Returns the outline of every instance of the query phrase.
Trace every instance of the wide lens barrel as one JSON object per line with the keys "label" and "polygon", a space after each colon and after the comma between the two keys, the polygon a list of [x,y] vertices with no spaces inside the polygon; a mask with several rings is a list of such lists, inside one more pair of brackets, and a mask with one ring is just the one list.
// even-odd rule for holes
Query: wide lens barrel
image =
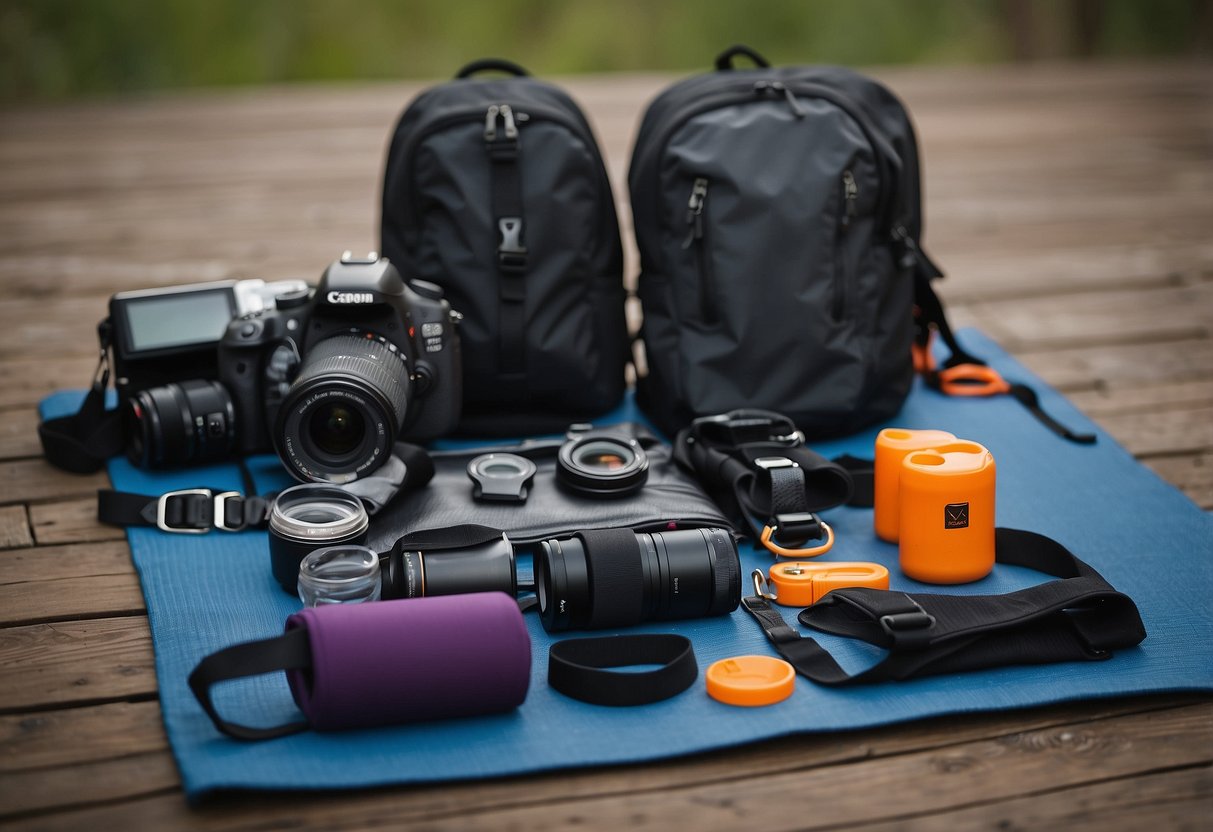
{"label": "wide lens barrel", "polygon": [[541,620],[546,630],[595,629],[629,626],[652,620],[669,620],[723,615],[735,610],[740,601],[740,563],[733,534],[723,529],[694,529],[648,534],[617,530],[584,532],[572,538],[543,541],[535,562],[535,578]]}
{"label": "wide lens barrel", "polygon": [[290,471],[299,479],[345,483],[370,474],[389,458],[393,442],[404,421],[409,403],[410,377],[406,360],[394,346],[370,333],[331,336],[315,345],[303,359],[300,371],[284,398],[275,437],[277,450]]}
{"label": "wide lens barrel", "polygon": [[467,548],[429,551],[411,550],[399,546],[387,555],[382,595],[385,600],[498,591],[514,596],[517,590],[514,548],[504,533],[499,539]]}
{"label": "wide lens barrel", "polygon": [[235,415],[231,399],[224,387],[215,381],[192,380],[143,390],[131,396],[127,401],[124,415],[128,457],[133,464],[142,468],[167,468],[222,459],[232,452],[235,442]]}

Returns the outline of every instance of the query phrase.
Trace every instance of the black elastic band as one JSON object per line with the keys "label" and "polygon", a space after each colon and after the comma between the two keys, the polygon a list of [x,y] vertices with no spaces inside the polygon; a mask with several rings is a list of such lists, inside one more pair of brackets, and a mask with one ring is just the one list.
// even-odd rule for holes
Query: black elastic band
{"label": "black elastic band", "polygon": [[310,668],[312,664],[310,642],[306,628],[296,628],[274,638],[234,645],[203,658],[189,676],[188,683],[197,700],[219,731],[233,738],[243,740],[264,740],[297,733],[310,727],[305,720],[266,728],[246,726],[224,720],[217,710],[211,698],[211,689],[216,683],[285,670]]}
{"label": "black elastic band", "polygon": [[[552,645],[549,652],[548,683],[552,688],[569,697],[593,704],[613,706],[645,705],[671,698],[691,686],[699,675],[691,640],[671,633],[638,635],[568,639]],[[640,672],[614,672],[608,669],[646,664],[662,665],[658,669]]]}
{"label": "black elastic band", "polygon": [[863,588],[837,589],[799,614],[803,625],[831,634],[860,639],[890,651],[881,663],[851,676],[812,638],[802,637],[763,596],[744,597],[742,604],[755,618],[777,650],[802,675],[819,684],[834,686],[910,678],[1010,665],[1107,659],[1114,649],[1133,647],[1147,637],[1134,601],[1114,589],[1100,574],[1049,537],[1015,529],[996,529],[996,562],[1022,566],[1059,577],[1055,580],[1005,595],[970,596],[896,592]]}

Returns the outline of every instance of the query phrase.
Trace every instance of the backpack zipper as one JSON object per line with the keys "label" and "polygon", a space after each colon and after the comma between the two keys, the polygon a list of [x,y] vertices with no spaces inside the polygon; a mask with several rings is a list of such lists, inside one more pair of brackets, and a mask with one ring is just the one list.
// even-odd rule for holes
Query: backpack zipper
{"label": "backpack zipper", "polygon": [[716,324],[717,314],[715,299],[715,284],[709,248],[705,236],[705,228],[703,214],[708,193],[708,179],[699,177],[694,180],[688,203],[685,222],[689,229],[687,236],[682,245],[684,251],[694,245],[699,281],[699,292],[701,314],[705,324]]}
{"label": "backpack zipper", "polygon": [[857,213],[858,186],[852,171],[848,169],[843,171],[841,179],[842,204],[836,226],[834,246],[834,285],[832,311],[833,320],[841,321],[846,311],[846,298],[850,274],[846,266],[844,247],[844,239]]}
{"label": "backpack zipper", "polygon": [[803,119],[807,114],[790,89],[780,81],[768,81],[764,80],[756,82],[753,86],[754,94],[761,97],[768,92],[778,95],[782,94],[796,118]]}
{"label": "backpack zipper", "polygon": [[[639,165],[633,160],[633,168],[659,170],[657,162],[674,133],[694,116],[733,104],[743,103],[753,99],[755,83],[748,81],[741,85],[696,99],[662,118],[656,140],[650,140],[647,134],[657,130],[657,125],[643,125],[635,146],[648,148],[648,152]],[[874,212],[878,222],[887,222],[891,227],[893,218],[884,216],[891,212],[889,202],[891,196],[887,179],[886,162],[882,149],[875,139],[875,132],[859,107],[850,98],[816,82],[798,82],[794,80],[787,84],[775,81],[786,91],[785,97],[791,96],[791,103],[800,106],[795,97],[797,94],[826,101],[839,108],[856,122],[872,150],[876,165],[878,187]],[[644,217],[634,217],[638,224],[643,221]],[[658,180],[656,192],[660,194],[661,188]]]}

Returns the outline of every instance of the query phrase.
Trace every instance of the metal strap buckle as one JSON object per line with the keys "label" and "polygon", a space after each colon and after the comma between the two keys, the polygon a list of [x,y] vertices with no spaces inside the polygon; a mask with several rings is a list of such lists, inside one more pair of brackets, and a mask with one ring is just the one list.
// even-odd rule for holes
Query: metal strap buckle
{"label": "metal strap buckle", "polygon": [[200,497],[210,501],[213,493],[208,489],[186,489],[164,493],[157,499],[156,526],[163,531],[175,533],[196,534],[206,533],[210,528],[209,523],[206,527],[172,526],[167,521],[167,513],[168,501],[173,498],[181,498]]}
{"label": "metal strap buckle", "polygon": [[796,462],[785,457],[761,457],[754,460],[754,464],[759,467],[768,471],[777,469],[790,468],[796,468],[800,467]]}
{"label": "metal strap buckle", "polygon": [[215,528],[228,532],[238,532],[247,527],[247,520],[242,514],[238,525],[228,525],[226,521],[226,502],[231,499],[242,499],[242,495],[235,491],[227,491],[213,496],[213,524]]}

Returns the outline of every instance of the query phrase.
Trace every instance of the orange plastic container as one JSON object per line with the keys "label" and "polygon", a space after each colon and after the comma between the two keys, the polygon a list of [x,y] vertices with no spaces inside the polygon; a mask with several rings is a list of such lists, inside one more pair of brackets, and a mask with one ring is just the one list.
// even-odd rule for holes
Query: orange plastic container
{"label": "orange plastic container", "polygon": [[978,443],[959,440],[927,450],[914,451],[905,456],[899,480],[900,516],[899,552],[901,569],[909,577],[928,583],[953,584],[978,580],[990,572],[994,563],[995,464],[992,454]]}
{"label": "orange plastic container", "polygon": [[940,430],[914,430],[894,428],[886,428],[878,434],[875,445],[874,468],[874,525],[877,536],[889,542],[898,542],[900,505],[899,486],[902,462],[909,453],[955,442],[956,438],[952,433]]}

